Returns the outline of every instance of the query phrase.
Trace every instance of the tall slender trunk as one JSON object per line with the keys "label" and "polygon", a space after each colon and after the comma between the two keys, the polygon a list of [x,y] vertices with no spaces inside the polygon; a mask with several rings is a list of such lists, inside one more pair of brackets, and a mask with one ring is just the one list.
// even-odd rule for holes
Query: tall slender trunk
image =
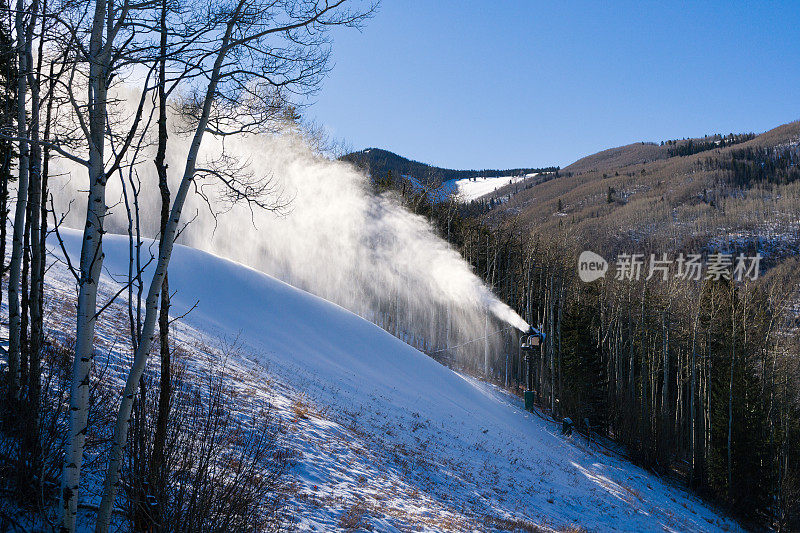
{"label": "tall slender trunk", "polygon": [[669,322],[667,316],[668,312],[664,311],[662,315],[663,359],[663,376],[661,402],[661,438],[659,439],[662,449],[669,450],[671,446],[672,440],[670,436],[670,404],[669,400],[670,384],[669,333]]}
{"label": "tall slender trunk", "polygon": [[[0,161],[0,305],[3,300],[2,282],[6,271],[6,246],[9,209],[8,205],[9,197],[9,184],[12,179],[11,169],[13,160],[15,156],[12,142],[8,141],[3,143],[2,154],[2,161]],[[15,78],[14,63],[13,58],[17,51],[12,48],[3,52],[5,68],[4,77],[6,81],[4,85],[3,116],[10,120],[16,109],[13,85]],[[10,2],[3,1],[2,6],[10,9]]]}
{"label": "tall slender trunk", "polygon": [[[39,381],[39,361],[43,330],[41,305],[42,301],[42,264],[43,258],[40,243],[40,220],[42,181],[42,150],[39,142],[40,132],[40,87],[42,63],[42,51],[40,46],[37,61],[36,71],[29,74],[29,84],[31,92],[31,120],[30,131],[31,145],[29,173],[30,252],[31,256],[30,271],[30,290],[29,301],[31,326],[28,351],[29,362],[30,382]],[[46,0],[42,10],[42,35],[44,32],[44,14],[46,7]],[[38,9],[38,0],[34,0],[32,7],[34,14]],[[30,55],[28,61],[33,62]]]}
{"label": "tall slender trunk", "polygon": [[729,498],[732,498],[732,438],[733,416],[733,395],[734,373],[736,358],[736,313],[735,300],[736,296],[732,286],[731,289],[731,357],[729,383],[728,415],[727,448],[727,485]]}
{"label": "tall slender trunk", "polygon": [[[42,47],[40,44],[35,73],[31,71],[28,75],[28,82],[31,92],[30,136],[31,142],[29,169],[29,189],[28,218],[29,236],[30,266],[29,270],[30,290],[27,301],[30,313],[30,336],[27,344],[28,372],[27,380],[23,382],[27,389],[27,412],[23,452],[26,458],[27,471],[24,475],[28,475],[34,483],[41,478],[38,471],[40,462],[39,409],[40,403],[39,399],[41,378],[40,373],[40,353],[43,331],[42,299],[43,257],[40,240],[40,222],[42,175],[42,149],[39,143],[40,119],[40,87],[42,63]],[[40,36],[44,35],[46,0],[42,7],[41,27]],[[39,12],[38,0],[34,0],[31,7],[32,16]],[[32,55],[28,55],[28,65],[33,63]],[[35,22],[31,21],[30,28]],[[23,332],[25,328],[23,319]]]}
{"label": "tall slender trunk", "polygon": [[697,358],[696,347],[697,325],[698,317],[695,317],[695,321],[692,333],[691,360],[690,383],[689,415],[690,423],[690,442],[691,470],[690,483],[694,486],[697,482],[697,419],[696,396],[696,385],[697,379],[696,374]]}
{"label": "tall slender trunk", "polygon": [[[39,253],[40,257],[38,279],[43,283],[46,267],[44,258],[46,257],[47,215],[46,199],[47,193],[49,169],[49,149],[45,145],[42,158],[40,216]],[[28,388],[29,392],[29,406],[33,420],[32,428],[38,435],[40,423],[41,387],[41,376],[40,357],[35,357],[32,362]],[[44,137],[45,142],[49,140],[53,101],[52,96],[52,90],[54,85],[53,76],[53,66],[51,62],[50,69],[50,96],[47,102]],[[41,450],[38,439],[31,450],[33,454],[32,461],[33,471],[38,473],[41,465]],[[44,296],[42,288],[37,292],[38,300],[36,304],[38,310],[43,311]],[[40,322],[39,338],[43,344],[44,339],[43,332],[43,321]],[[41,351],[41,344],[36,348]]]}
{"label": "tall slender trunk", "polygon": [[446,305],[446,329],[445,348],[449,350],[451,343],[451,305],[449,300]]}
{"label": "tall slender trunk", "polygon": [[[165,272],[161,290],[161,305],[158,323],[160,343],[160,384],[156,426],[150,468],[151,483],[155,490],[158,500],[156,522],[160,523],[161,519],[160,512],[164,506],[166,473],[162,472],[171,394],[171,357],[169,345],[169,312],[170,302],[168,272]],[[166,24],[167,0],[162,0],[160,26],[161,26],[158,95],[159,103],[158,130],[158,147],[154,163],[159,177],[159,186],[161,197],[161,209],[160,232],[162,236],[165,234],[169,218],[170,196],[167,171],[165,160],[168,138],[166,96],[166,74],[167,30]]]}
{"label": "tall slender trunk", "polygon": [[484,377],[487,378],[489,377],[489,313],[488,308],[485,312],[485,318],[484,341]]}
{"label": "tall slender trunk", "polygon": [[11,176],[10,170],[12,155],[10,147],[8,153],[4,154],[4,160],[2,163],[2,176],[0,179],[0,215],[1,219],[0,228],[0,304],[2,304],[3,295],[2,286],[2,281],[4,277],[6,268],[5,264],[6,252],[7,228],[9,211],[8,204],[9,192],[8,187]]}
{"label": "tall slender trunk", "polygon": [[564,290],[563,283],[559,282],[559,290],[558,309],[556,318],[557,322],[556,327],[556,339],[558,359],[557,368],[558,377],[557,378],[557,394],[559,403],[563,397],[562,378],[562,358],[561,327],[563,316],[563,308]]}
{"label": "tall slender trunk", "polygon": [[[629,409],[633,411],[635,404],[635,345],[633,319],[631,311],[629,310],[627,318],[627,322],[629,349],[628,374],[627,378],[628,384],[628,389],[627,393],[629,401]],[[628,304],[631,305],[630,292],[628,295]]]}
{"label": "tall slender trunk", "polygon": [[20,290],[20,282],[28,188],[29,145],[27,141],[27,115],[26,111],[27,91],[27,48],[30,44],[26,42],[27,33],[24,0],[17,0],[16,24],[18,64],[17,91],[17,135],[19,139],[17,202],[15,209],[14,226],[8,287],[9,299],[9,350],[8,354],[10,386],[9,393],[13,401],[19,399],[21,342]]}
{"label": "tall slender trunk", "polygon": [[[26,397],[25,385],[27,382],[28,373],[29,331],[29,302],[30,250],[30,233],[31,229],[30,202],[28,202],[26,207],[25,216],[25,223],[23,233],[22,261],[21,280],[19,289],[21,297],[20,328],[20,388],[19,392],[20,398]],[[30,151],[29,153],[28,199],[30,197]]]}
{"label": "tall slender trunk", "polygon": [[555,405],[556,397],[556,393],[555,380],[556,376],[555,359],[554,326],[554,313],[555,309],[554,296],[554,278],[551,273],[549,288],[548,305],[548,314],[549,332],[548,337],[550,338],[549,347],[550,369],[550,393],[551,415],[556,417],[556,409]]}
{"label": "tall slender trunk", "polygon": [[510,353],[508,340],[506,340],[505,358],[504,381],[504,386],[507,390],[508,387],[509,375],[509,361]]}
{"label": "tall slender trunk", "polygon": [[102,240],[104,220],[107,208],[105,199],[107,178],[104,167],[105,122],[107,118],[107,88],[110,47],[104,46],[103,37],[106,15],[106,1],[96,1],[89,47],[89,77],[88,84],[89,158],[88,165],[89,191],[86,219],[81,246],[79,290],[76,323],[76,339],[70,395],[69,418],[62,481],[61,504],[61,530],[71,533],[75,532],[79,486],[88,419],[88,406],[96,313],[97,290],[103,262]]}
{"label": "tall slender trunk", "polygon": [[34,73],[32,47],[34,32],[39,6],[38,0],[34,0],[31,4],[25,39],[26,71],[27,83],[30,93],[30,117],[28,127],[29,150],[28,165],[28,201],[26,206],[23,254],[22,281],[21,285],[22,297],[21,325],[20,329],[21,369],[20,387],[26,387],[32,358],[28,325],[40,318],[40,312],[34,317],[35,310],[31,309],[32,285],[34,277],[32,270],[33,253],[38,254],[32,250],[32,246],[38,247],[38,235],[33,235],[38,225],[38,197],[40,190],[41,147],[38,143],[39,139],[39,75],[41,68],[40,60]]}

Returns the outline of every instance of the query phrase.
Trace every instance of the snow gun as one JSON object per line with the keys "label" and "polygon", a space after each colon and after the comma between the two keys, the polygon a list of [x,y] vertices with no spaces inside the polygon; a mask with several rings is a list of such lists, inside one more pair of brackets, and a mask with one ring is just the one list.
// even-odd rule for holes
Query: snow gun
{"label": "snow gun", "polygon": [[538,329],[531,326],[529,330],[521,336],[520,345],[521,350],[527,353],[538,350],[546,335]]}

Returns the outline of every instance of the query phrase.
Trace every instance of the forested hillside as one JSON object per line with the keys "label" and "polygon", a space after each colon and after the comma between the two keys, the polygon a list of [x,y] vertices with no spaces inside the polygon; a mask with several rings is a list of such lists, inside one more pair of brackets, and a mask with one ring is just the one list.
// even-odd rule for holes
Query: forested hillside
{"label": "forested hillside", "polygon": [[[433,205],[418,194],[406,193],[406,205],[432,219],[484,279],[530,323],[540,325],[547,334],[542,351],[527,362],[512,345],[505,360],[492,361],[493,379],[521,393],[530,384],[539,404],[557,418],[570,417],[584,432],[599,433],[624,444],[634,460],[664,475],[675,476],[751,523],[793,529],[800,526],[800,380],[798,330],[800,323],[800,271],[797,258],[800,218],[800,182],[798,178],[800,123],[794,122],[755,137],[750,135],[716,137],[706,144],[684,141],[631,145],[590,156],[560,171],[558,176],[517,191],[485,213],[452,202]],[[678,276],[689,254],[699,254],[708,263],[713,253],[731,262],[729,275]],[[583,250],[598,252],[609,262],[608,273],[600,280],[586,284],[578,278],[577,258]],[[641,276],[618,273],[625,254],[642,254]],[[762,256],[755,273],[735,272],[737,255]],[[648,273],[647,264],[666,256],[673,269]],[[457,348],[449,356],[459,361]]]}
{"label": "forested hillside", "polygon": [[[740,249],[744,246],[760,246],[770,262],[790,253],[797,236],[798,190],[796,165],[800,151],[800,123],[795,122],[775,129],[745,142],[683,155],[669,156],[671,145],[649,146],[664,156],[646,163],[628,163],[637,157],[624,157],[624,164],[603,163],[591,156],[563,169],[558,180],[552,180],[520,193],[491,213],[490,218],[494,225],[516,224],[541,233],[565,232],[584,246],[592,245],[616,253],[632,241],[668,251],[714,244]],[[638,153],[640,145],[631,145],[623,151]],[[591,169],[580,162],[594,159]]]}
{"label": "forested hillside", "polygon": [[364,150],[350,153],[341,157],[341,160],[350,162],[363,169],[377,180],[390,174],[396,177],[408,176],[426,185],[440,184],[446,181],[477,177],[513,176],[556,170],[552,167],[544,168],[523,168],[499,170],[495,169],[471,170],[457,170],[442,168],[410,160],[386,150],[375,148],[369,148]]}

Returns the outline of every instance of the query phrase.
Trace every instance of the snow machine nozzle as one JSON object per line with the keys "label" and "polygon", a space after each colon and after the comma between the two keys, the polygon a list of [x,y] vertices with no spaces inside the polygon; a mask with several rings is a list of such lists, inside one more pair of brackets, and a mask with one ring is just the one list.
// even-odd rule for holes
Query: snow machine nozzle
{"label": "snow machine nozzle", "polygon": [[531,326],[528,332],[523,334],[520,341],[520,347],[523,352],[532,352],[538,349],[545,337],[545,334],[539,330]]}

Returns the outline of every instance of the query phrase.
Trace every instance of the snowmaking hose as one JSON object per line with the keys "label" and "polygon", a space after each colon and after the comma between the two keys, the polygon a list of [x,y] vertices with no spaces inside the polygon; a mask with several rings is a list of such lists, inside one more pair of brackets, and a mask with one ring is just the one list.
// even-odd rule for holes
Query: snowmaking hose
{"label": "snowmaking hose", "polygon": [[507,331],[511,329],[517,329],[513,326],[509,326],[505,328],[498,330],[483,336],[467,341],[463,343],[430,352],[431,353],[438,353],[443,352],[461,347],[476,342],[481,341],[498,334]]}

